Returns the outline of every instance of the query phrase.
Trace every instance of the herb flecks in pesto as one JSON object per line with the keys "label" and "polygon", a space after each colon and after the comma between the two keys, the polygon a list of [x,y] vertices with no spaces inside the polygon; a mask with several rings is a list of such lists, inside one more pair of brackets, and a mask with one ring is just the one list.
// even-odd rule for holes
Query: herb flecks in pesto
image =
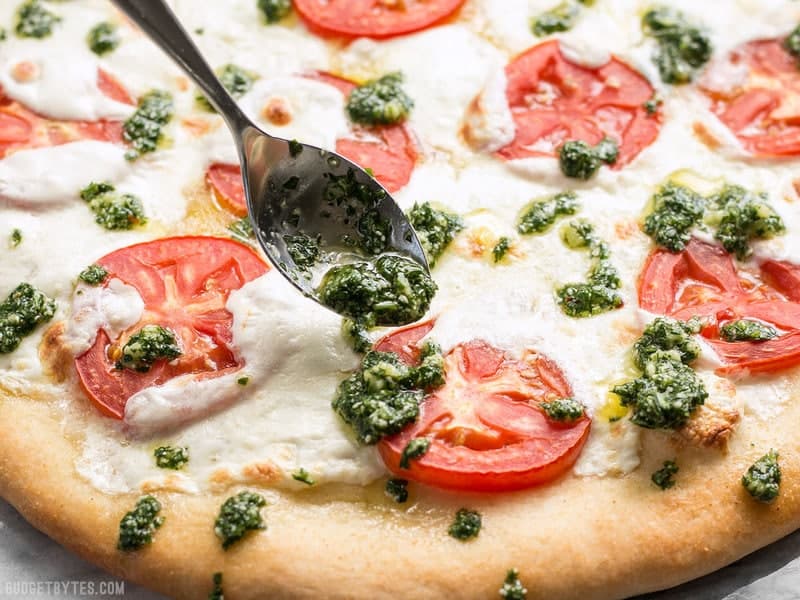
{"label": "herb flecks in pesto", "polygon": [[216,573],[214,573],[212,579],[213,587],[211,591],[208,596],[208,600],[224,600],[223,583],[223,575],[220,571]]}
{"label": "herb flecks in pesto", "polygon": [[361,262],[335,266],[326,273],[318,289],[321,302],[338,313],[370,326],[377,325],[401,325],[416,321],[424,316],[437,289],[436,285],[421,265],[408,258],[386,254],[374,262]]}
{"label": "herb flecks in pesto", "polygon": [[573,397],[557,399],[540,403],[542,409],[550,420],[568,423],[572,423],[583,417],[585,413],[585,409],[583,405]]}
{"label": "herb flecks in pesto", "polygon": [[671,488],[675,485],[675,480],[672,478],[678,473],[679,468],[675,461],[669,460],[664,462],[662,468],[654,472],[651,476],[651,481],[658,487],[663,490]]}
{"label": "herb flecks in pesto", "polygon": [[374,188],[367,184],[359,182],[353,169],[348,169],[347,174],[341,175],[325,174],[328,179],[324,192],[324,199],[329,206],[345,213],[349,219],[355,220],[356,228],[358,235],[358,239],[344,239],[346,244],[358,247],[369,255],[379,255],[387,249],[392,230],[390,221],[380,216],[377,207],[386,197],[385,191],[379,188]]}
{"label": "herb flecks in pesto", "polygon": [[372,342],[367,333],[367,328],[362,322],[349,319],[343,319],[342,326],[342,335],[356,353],[365,353],[371,348]]}
{"label": "herb flecks in pesto", "polygon": [[315,480],[310,474],[310,473],[303,468],[299,469],[291,474],[293,480],[300,482],[308,486],[312,486],[316,484]]}
{"label": "herb flecks in pesto", "polygon": [[693,80],[695,74],[711,57],[713,49],[709,36],[705,31],[687,21],[684,14],[677,10],[667,6],[660,6],[645,13],[642,20],[642,27],[645,34],[655,39],[658,45],[653,56],[653,62],[658,68],[662,81],[669,84],[684,84]]}
{"label": "herb flecks in pesto", "polygon": [[565,0],[551,9],[538,15],[531,20],[531,30],[534,35],[538,37],[544,37],[553,33],[568,31],[574,26],[580,13],[580,6],[575,0]]}
{"label": "herb flecks in pesto", "polygon": [[605,138],[594,147],[581,140],[571,140],[564,143],[559,149],[559,162],[561,171],[565,176],[582,180],[587,180],[593,177],[603,163],[610,165],[615,163],[619,155],[618,143],[610,138]]}
{"label": "herb flecks in pesto", "polygon": [[54,26],[62,21],[61,17],[49,11],[41,0],[29,0],[21,4],[17,10],[15,30],[18,37],[29,38],[43,38],[51,35]]}
{"label": "herb flecks in pesto", "polygon": [[634,346],[634,361],[643,374],[639,378],[614,387],[612,391],[619,396],[622,405],[632,407],[631,422],[642,427],[653,429],[676,429],[684,425],[699,406],[705,403],[708,394],[702,381],[689,365],[699,354],[699,346],[692,336],[698,332],[700,326],[698,322],[683,323],[666,317],[659,317],[649,325]]}
{"label": "herb flecks in pesto", "polygon": [[108,271],[100,265],[96,264],[92,264],[85,269],[79,274],[78,279],[90,285],[97,286],[103,283],[108,276]]}
{"label": "herb flecks in pesto", "polygon": [[448,534],[453,537],[459,540],[464,541],[477,537],[480,531],[482,524],[482,520],[481,516],[478,512],[464,508],[458,510],[451,525],[448,529]]}
{"label": "herb flecks in pesto", "polygon": [[126,153],[127,160],[135,160],[144,154],[154,152],[163,138],[162,129],[172,120],[174,113],[174,103],[171,95],[166,91],[153,90],[141,97],[136,110],[132,116],[123,123],[123,137],[131,146]]}
{"label": "herb flecks in pesto", "polygon": [[653,211],[645,218],[644,230],[657,244],[666,248],[673,252],[678,252],[684,249],[690,238],[690,231],[701,219],[704,213],[705,201],[701,196],[688,188],[670,182],[660,187],[652,199]]}
{"label": "herb flecks in pesto", "polygon": [[346,423],[352,427],[357,439],[363,444],[376,444],[382,437],[399,432],[404,426],[416,419],[419,413],[419,404],[427,391],[441,385],[445,380],[439,347],[429,343],[422,348],[422,361],[420,367],[411,367],[402,362],[395,353],[369,351],[363,359],[360,368],[341,383],[332,404],[334,409]]}
{"label": "herb flecks in pesto", "polygon": [[110,53],[117,48],[121,41],[118,33],[117,26],[108,22],[100,22],[90,30],[87,37],[87,42],[91,51],[100,56]]}
{"label": "herb flecks in pesto", "polygon": [[784,47],[796,60],[800,61],[800,25],[797,25],[787,37],[784,41]]}
{"label": "herb flecks in pesto", "polygon": [[559,193],[551,197],[535,201],[526,207],[519,219],[517,226],[517,231],[522,234],[542,233],[548,230],[556,221],[560,217],[574,215],[579,208],[576,194],[571,191]]}
{"label": "herb flecks in pesto", "polygon": [[152,543],[154,532],[163,525],[164,518],[159,516],[162,506],[154,496],[147,495],[139,499],[134,509],[126,514],[120,522],[119,530],[118,549],[124,551],[132,551]]}
{"label": "herb flecks in pesto", "polygon": [[252,244],[256,237],[250,218],[246,216],[231,223],[227,228],[232,238],[240,242],[247,244]]}
{"label": "herb flecks in pesto", "polygon": [[416,232],[431,268],[433,267],[452,241],[457,233],[463,229],[463,223],[460,217],[454,214],[434,208],[429,202],[421,204],[415,203],[408,215],[409,221]]}
{"label": "herb flecks in pesto", "polygon": [[755,342],[767,341],[778,336],[777,330],[772,326],[762,322],[748,319],[742,319],[726,323],[720,328],[720,337],[724,340],[730,342],[748,341]]}
{"label": "herb flecks in pesto", "polygon": [[18,247],[22,243],[23,237],[22,232],[19,228],[14,228],[9,238],[9,247],[13,249]]}
{"label": "herb flecks in pesto", "polygon": [[122,348],[120,357],[116,364],[117,369],[127,368],[142,373],[148,372],[154,363],[159,360],[173,360],[183,354],[178,343],[174,332],[159,325],[149,324],[144,326],[131,336]]}
{"label": "herb flecks in pesto", "polygon": [[522,584],[519,578],[519,573],[516,568],[512,568],[507,573],[503,584],[499,592],[500,597],[506,600],[526,600],[527,596],[527,590]]}
{"label": "herb flecks in pesto", "polygon": [[[254,83],[258,78],[257,75],[234,64],[227,64],[216,70],[216,74],[221,83],[233,98],[238,99],[251,90]],[[209,111],[213,111],[214,109],[202,93],[198,93],[195,99],[198,105],[203,109]]]}
{"label": "herb flecks in pesto", "polygon": [[294,235],[284,235],[283,239],[288,253],[294,262],[296,267],[302,272],[308,272],[321,258],[320,242],[305,234],[296,234]]}
{"label": "herb flecks in pesto", "polygon": [[223,504],[215,523],[215,533],[222,543],[222,547],[227,550],[230,546],[243,538],[250,531],[266,529],[260,510],[266,505],[266,500],[259,494],[247,491],[243,491],[238,494],[227,499]]}
{"label": "herb flecks in pesto", "polygon": [[495,245],[492,250],[492,255],[494,263],[498,263],[502,261],[506,256],[511,248],[512,241],[507,236],[502,236]]}
{"label": "herb flecks in pesto", "polygon": [[430,446],[431,442],[428,438],[414,438],[408,442],[401,454],[399,465],[401,469],[410,469],[411,461],[420,459],[426,454]]}
{"label": "herb flecks in pesto", "polygon": [[56,312],[56,305],[55,301],[39,290],[24,282],[18,285],[0,305],[0,354],[10,353],[17,349],[25,336],[29,334],[40,324],[50,321]]}
{"label": "herb flecks in pesto", "polygon": [[157,466],[162,469],[181,470],[189,461],[189,450],[187,447],[161,446],[154,450],[154,456]]}
{"label": "herb flecks in pesto", "polygon": [[569,283],[556,289],[557,302],[566,315],[576,318],[585,318],[620,308],[623,304],[622,298],[617,291],[621,284],[616,268],[609,261],[610,252],[607,243],[601,240],[595,235],[593,226],[585,220],[574,220],[564,225],[560,232],[562,241],[570,248],[575,249],[588,248],[593,263],[586,283]]}
{"label": "herb flecks in pesto", "polygon": [[408,116],[414,105],[413,101],[402,88],[402,73],[396,72],[385,75],[379,79],[373,80],[355,88],[349,95],[346,107],[348,114],[353,122],[370,126],[395,124],[404,121]]}
{"label": "herb flecks in pesto", "polygon": [[747,471],[742,478],[742,484],[746,491],[755,499],[764,503],[771,503],[778,497],[779,493],[782,474],[778,461],[779,455],[775,450],[771,450],[754,463]]}
{"label": "herb flecks in pesto", "polygon": [[291,0],[258,0],[257,6],[263,15],[268,24],[273,24],[278,22],[287,16],[291,11]]}
{"label": "herb flecks in pesto", "polygon": [[391,478],[387,480],[385,488],[385,493],[393,500],[397,503],[405,503],[408,499],[408,481],[403,479]]}

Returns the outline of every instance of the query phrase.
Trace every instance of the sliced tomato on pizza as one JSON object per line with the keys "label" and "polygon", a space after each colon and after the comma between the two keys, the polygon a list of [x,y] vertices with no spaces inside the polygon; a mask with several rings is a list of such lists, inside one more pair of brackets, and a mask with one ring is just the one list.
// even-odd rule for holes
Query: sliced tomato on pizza
{"label": "sliced tomato on pizza", "polygon": [[[384,438],[377,447],[388,468],[398,476],[438,487],[476,491],[494,491],[519,489],[549,482],[564,474],[576,461],[588,436],[591,420],[585,415],[572,422],[556,422],[547,417],[539,403],[572,396],[571,387],[556,364],[541,354],[530,352],[517,359],[483,341],[476,340],[456,346],[445,358],[446,383],[426,397],[421,406],[419,418],[398,434]],[[396,352],[405,362],[412,363],[419,358],[419,342],[432,328],[431,322],[399,330],[380,340],[375,346],[375,350]],[[427,452],[406,469],[399,467],[403,451],[414,438],[426,438],[431,442]]]}
{"label": "sliced tomato on pizza", "polygon": [[[417,161],[418,155],[414,138],[405,124],[365,128],[355,125],[350,136],[336,140],[335,151],[363,167],[371,170],[375,178],[391,193],[400,189],[408,183]],[[231,164],[214,163],[207,170],[206,179],[213,191],[218,202],[226,209],[240,216],[248,214],[240,166]],[[355,82],[323,72],[313,72],[309,77],[337,88],[343,95],[348,96],[357,85]]]}
{"label": "sliced tomato on pizza", "polygon": [[601,67],[589,67],[577,64],[565,57],[558,41],[554,40],[537,45],[516,57],[506,68],[507,85],[506,94],[516,129],[516,136],[512,142],[498,151],[498,155],[508,160],[540,156],[555,156],[562,143],[571,140],[580,140],[594,146],[607,136],[619,144],[619,156],[612,168],[619,169],[631,162],[641,151],[654,142],[659,133],[662,120],[660,111],[650,114],[644,104],[654,97],[654,89],[643,75],[619,59],[613,56]]}
{"label": "sliced tomato on pizza", "polygon": [[800,155],[800,71],[797,60],[786,50],[783,39],[768,39],[748,42],[737,47],[722,59],[712,65],[700,84],[701,88],[711,101],[711,109],[749,152],[761,156],[789,156]]}
{"label": "sliced tomato on pizza", "polygon": [[[20,103],[6,96],[0,88],[0,159],[17,150],[55,146],[82,140],[96,140],[123,144],[122,122],[102,119],[97,121],[81,121],[49,119],[30,110]],[[97,87],[102,93],[115,101],[133,105],[133,100],[122,85],[111,75],[102,69],[98,69]]]}
{"label": "sliced tomato on pizza", "polygon": [[[716,371],[720,374],[775,372],[800,364],[800,292],[797,286],[800,281],[800,266],[782,261],[769,260],[762,262],[757,273],[739,271],[730,255],[720,247],[692,239],[681,253],[672,253],[664,249],[655,250],[646,261],[639,284],[639,302],[642,309],[658,314],[664,314],[682,320],[700,317],[705,321],[701,333],[720,358],[722,366]],[[742,319],[754,320],[773,326],[780,332],[777,337],[764,341],[726,341],[720,337],[720,327]]]}
{"label": "sliced tomato on pizza", "polygon": [[[74,360],[80,381],[89,398],[102,413],[122,420],[128,399],[141,389],[160,384],[180,375],[193,374],[199,379],[218,377],[241,368],[243,364],[232,345],[233,316],[225,307],[231,292],[266,273],[269,266],[250,248],[231,239],[195,236],[166,238],[122,248],[107,255],[97,261],[108,273],[104,286],[112,279],[118,279],[137,290],[145,305],[141,321],[111,340],[104,330],[99,330],[92,347]],[[176,360],[157,360],[146,373],[116,366],[121,351],[128,339],[146,325],[158,325],[173,333],[182,352]]]}
{"label": "sliced tomato on pizza", "polygon": [[415,32],[437,24],[453,14],[464,4],[465,0],[294,0],[294,7],[310,29],[322,35],[358,37],[385,38]]}

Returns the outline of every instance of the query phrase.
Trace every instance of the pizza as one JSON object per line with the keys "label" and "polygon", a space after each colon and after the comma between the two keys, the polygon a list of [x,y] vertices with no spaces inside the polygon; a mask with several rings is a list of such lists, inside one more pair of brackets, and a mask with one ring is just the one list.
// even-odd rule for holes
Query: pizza
{"label": "pizza", "polygon": [[[99,0],[13,0],[0,9],[0,494],[38,528],[69,549],[119,576],[175,598],[620,598],[673,586],[722,567],[800,527],[800,290],[800,5],[791,0],[650,3],[644,0],[232,0],[216,4],[171,0],[171,5],[240,106],[266,131],[335,151],[369,169],[404,209],[427,255],[430,269],[384,251],[387,231],[380,219],[358,219],[361,241],[343,240],[360,259],[336,265],[337,251],[304,234],[285,240],[298,275],[312,279],[326,308],[302,296],[270,265],[252,235],[234,143],[223,123],[189,80],[110,4]],[[332,202],[360,201],[358,186],[345,177],[327,185]]]}

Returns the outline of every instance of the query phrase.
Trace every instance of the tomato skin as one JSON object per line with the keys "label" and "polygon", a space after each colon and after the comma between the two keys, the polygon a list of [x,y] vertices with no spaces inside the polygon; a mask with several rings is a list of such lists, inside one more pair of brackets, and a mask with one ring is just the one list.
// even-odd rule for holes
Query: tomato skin
{"label": "tomato skin", "polygon": [[[766,260],[761,262],[759,276],[739,274],[731,256],[720,247],[692,239],[681,253],[672,253],[664,249],[657,249],[648,257],[639,282],[639,301],[641,308],[653,313],[667,315],[680,320],[700,317],[706,319],[701,334],[724,363],[716,372],[721,375],[739,375],[745,373],[771,373],[780,371],[800,364],[800,266],[784,261]],[[728,342],[720,339],[720,325],[743,318],[754,319],[768,323],[786,332],[775,339],[759,342]]]}
{"label": "tomato skin", "polygon": [[397,8],[382,5],[374,0],[294,0],[294,6],[300,16],[312,31],[324,36],[368,37],[380,39],[411,33],[434,25],[450,16],[459,9],[466,0],[430,0],[426,2],[409,2],[407,8]]}
{"label": "tomato skin", "polygon": [[[224,307],[229,293],[267,272],[269,267],[251,248],[229,239],[200,236],[186,236],[160,239],[119,249],[96,261],[110,273],[105,283],[115,278],[135,288],[144,301],[145,309],[141,320],[115,340],[110,340],[106,332],[100,329],[92,347],[74,360],[81,384],[89,398],[102,413],[113,418],[123,419],[126,401],[134,394],[147,387],[161,384],[179,375],[192,374],[197,378],[217,377],[239,369],[243,364],[232,344],[233,315]],[[117,370],[111,354],[119,350],[132,333],[149,323],[159,324],[172,330],[178,339],[184,354],[170,363],[159,361],[145,374],[126,369]]]}
{"label": "tomato skin", "polygon": [[[764,39],[747,42],[734,49],[716,65],[712,65],[707,81],[714,81],[719,78],[713,76],[714,69],[747,70],[744,82],[728,90],[721,91],[707,86],[701,80],[700,88],[710,100],[712,112],[726,125],[747,151],[758,156],[775,157],[800,155],[800,113],[796,110],[800,100],[800,75],[795,58],[785,49],[783,39]],[[725,71],[719,77],[725,77]]]}
{"label": "tomato skin", "polygon": [[[565,473],[576,461],[589,434],[591,420],[585,416],[574,423],[566,424],[550,421],[538,406],[540,400],[570,396],[570,386],[556,365],[541,355],[531,353],[521,361],[512,360],[503,352],[478,339],[458,346],[445,357],[447,383],[427,396],[421,405],[419,419],[398,434],[385,438],[378,445],[379,452],[388,469],[398,476],[441,488],[487,492],[520,489],[549,482]],[[418,343],[434,325],[430,322],[404,329],[385,337],[376,344],[375,350],[397,352],[406,362],[413,363],[418,359]],[[400,468],[400,460],[404,447],[415,437],[427,437],[432,443],[424,456],[411,462],[409,470]]]}
{"label": "tomato skin", "polygon": [[[645,77],[615,57],[599,68],[589,68],[568,61],[561,52],[559,42],[554,40],[537,45],[516,57],[506,68],[507,83],[506,94],[517,131],[515,140],[496,153],[507,160],[538,156],[556,156],[558,148],[567,140],[582,140],[594,146],[607,135],[619,143],[619,157],[611,168],[621,169],[657,138],[660,130],[662,118],[660,110],[651,116],[643,106],[654,95],[654,90]],[[540,90],[543,83],[552,93],[545,94]]]}

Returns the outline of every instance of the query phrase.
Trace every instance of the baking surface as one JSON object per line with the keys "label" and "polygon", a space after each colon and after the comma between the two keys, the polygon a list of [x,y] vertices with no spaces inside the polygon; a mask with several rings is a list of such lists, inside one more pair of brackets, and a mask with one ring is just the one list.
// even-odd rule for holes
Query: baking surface
{"label": "baking surface", "polygon": [[[797,600],[800,587],[800,530],[784,539],[720,571],[668,591],[640,596],[633,600]],[[29,525],[10,505],[0,499],[0,597],[18,597],[6,592],[7,585],[19,582],[93,582],[98,583],[118,580],[72,554]],[[123,596],[105,596],[106,598],[121,597],[127,600],[159,600],[164,597],[126,582]],[[58,594],[60,598],[80,598],[86,596]],[[26,597],[51,597],[44,594]]]}

